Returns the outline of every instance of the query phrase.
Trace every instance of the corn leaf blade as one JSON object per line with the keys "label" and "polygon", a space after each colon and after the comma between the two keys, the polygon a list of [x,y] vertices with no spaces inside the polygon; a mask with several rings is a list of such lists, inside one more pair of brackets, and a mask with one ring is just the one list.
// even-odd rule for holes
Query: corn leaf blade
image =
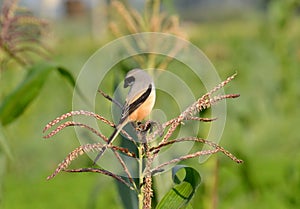
{"label": "corn leaf blade", "polygon": [[[174,185],[165,195],[156,207],[156,209],[173,209],[192,208],[190,204],[189,204],[197,189],[201,181],[201,178],[199,172],[194,169],[193,168],[181,165],[177,165],[179,166],[175,166],[172,170],[172,174]],[[185,176],[181,181],[177,174],[183,168],[185,172]]]}

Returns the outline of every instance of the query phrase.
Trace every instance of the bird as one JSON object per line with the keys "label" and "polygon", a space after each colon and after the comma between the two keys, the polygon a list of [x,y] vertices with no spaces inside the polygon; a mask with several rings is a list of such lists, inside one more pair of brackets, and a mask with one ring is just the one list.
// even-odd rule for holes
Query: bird
{"label": "bird", "polygon": [[124,88],[130,87],[129,91],[126,97],[124,105],[123,105],[120,119],[115,128],[113,132],[108,139],[107,143],[101,149],[94,160],[93,166],[98,160],[104,153],[107,148],[113,141],[118,135],[125,125],[130,122],[140,122],[150,114],[154,106],[156,97],[155,88],[153,80],[149,74],[145,70],[139,69],[131,69],[126,75],[124,81]]}

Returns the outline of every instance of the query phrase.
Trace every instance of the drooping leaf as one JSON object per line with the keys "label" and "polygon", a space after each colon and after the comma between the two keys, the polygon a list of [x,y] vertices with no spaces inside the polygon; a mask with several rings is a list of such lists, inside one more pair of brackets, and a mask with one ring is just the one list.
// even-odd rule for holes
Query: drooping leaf
{"label": "drooping leaf", "polygon": [[87,106],[92,107],[94,106],[92,105],[93,104],[86,102],[90,100],[84,95],[84,94],[78,87],[77,85],[76,87],[76,81],[72,74],[71,75],[70,71],[63,67],[57,67],[57,69],[59,73],[62,77],[66,79],[66,81],[70,83],[75,89],[75,90],[83,101],[85,102]]}
{"label": "drooping leaf", "polygon": [[23,81],[18,85],[16,89],[12,91],[9,95],[5,97],[0,107],[0,117],[2,125],[7,125],[15,119],[20,115],[21,115],[26,108],[33,100],[40,91],[46,79],[48,74],[54,67],[51,65],[45,63],[41,63],[31,67]]}
{"label": "drooping leaf", "polygon": [[[174,186],[170,189],[159,203],[156,208],[157,209],[177,209],[188,208],[188,209],[192,208],[190,204],[189,204],[199,185],[201,181],[201,178],[199,173],[194,169],[193,168],[181,165],[177,165],[179,166],[175,166],[172,170],[172,176],[174,184]],[[182,181],[178,175],[178,172],[183,169],[184,169],[185,173],[185,175]]]}
{"label": "drooping leaf", "polygon": [[0,105],[0,121],[2,124],[4,126],[10,123],[20,116],[28,106],[37,96],[40,92],[48,76],[51,71],[56,70],[63,76],[64,76],[71,85],[75,87],[75,80],[71,74],[67,70],[57,66],[51,63],[43,62],[44,63],[39,63],[32,66],[28,70],[27,74],[23,80],[10,94],[5,97]]}
{"label": "drooping leaf", "polygon": [[63,67],[57,67],[57,69],[61,76],[62,76],[73,86],[75,86],[75,82],[76,82],[73,76],[68,70]]}

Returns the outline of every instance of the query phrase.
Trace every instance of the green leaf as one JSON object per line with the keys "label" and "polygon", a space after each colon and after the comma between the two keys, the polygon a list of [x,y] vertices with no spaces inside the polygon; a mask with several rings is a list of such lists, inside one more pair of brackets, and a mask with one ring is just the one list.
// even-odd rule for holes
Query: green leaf
{"label": "green leaf", "polygon": [[[136,192],[130,189],[123,184],[118,181],[116,181],[117,186],[119,195],[123,204],[123,208],[126,209],[137,209],[138,207],[138,198]],[[134,179],[135,183],[138,184],[138,179]],[[126,180],[128,179],[126,177],[122,177]]]}
{"label": "green leaf", "polygon": [[[7,137],[5,135],[4,130],[1,124],[0,125],[0,154],[1,156],[1,151],[4,151],[5,155],[11,160],[13,159],[11,150],[8,143]],[[0,169],[1,171],[1,167]]]}
{"label": "green leaf", "polygon": [[2,188],[4,183],[4,179],[6,179],[4,177],[6,170],[7,165],[6,167],[7,161],[6,156],[0,152],[0,198],[2,201],[3,192]]}
{"label": "green leaf", "polygon": [[54,68],[53,65],[42,63],[33,66],[30,68],[26,76],[22,82],[18,85],[16,89],[11,92],[7,97],[5,97],[0,107],[0,118],[2,125],[6,125],[10,123],[23,113],[26,108],[33,100],[40,91],[46,79],[49,72]]}
{"label": "green leaf", "polygon": [[[177,165],[179,166],[175,166],[172,170],[172,175],[173,181],[175,184],[171,189],[163,198],[159,203],[156,208],[157,209],[177,209],[188,208],[188,209],[192,208],[190,204],[189,203],[192,198],[194,195],[201,181],[201,178],[199,173],[194,169],[193,168],[181,165]],[[181,179],[179,174],[182,169],[185,171],[185,175],[183,179],[182,178]]]}
{"label": "green leaf", "polygon": [[62,76],[73,86],[75,86],[76,81],[75,80],[75,79],[71,73],[66,69],[62,67],[57,67],[57,69],[61,76]]}
{"label": "green leaf", "polygon": [[12,122],[21,115],[31,102],[37,97],[41,90],[48,76],[51,71],[56,70],[64,77],[68,79],[66,80],[73,86],[75,86],[75,80],[71,74],[65,69],[50,63],[42,62],[44,63],[39,63],[34,65],[28,69],[28,72],[24,79],[10,94],[5,97],[3,101],[0,105],[0,120],[3,126],[4,126]]}
{"label": "green leaf", "polygon": [[89,100],[78,87],[77,85],[76,87],[76,81],[72,74],[68,70],[63,67],[57,67],[57,69],[61,76],[67,80],[65,81],[68,81],[74,88],[75,86],[75,89],[80,97],[81,97],[84,102],[86,102],[86,105],[90,107],[92,107],[94,106],[90,103],[89,103],[85,101],[89,101]]}

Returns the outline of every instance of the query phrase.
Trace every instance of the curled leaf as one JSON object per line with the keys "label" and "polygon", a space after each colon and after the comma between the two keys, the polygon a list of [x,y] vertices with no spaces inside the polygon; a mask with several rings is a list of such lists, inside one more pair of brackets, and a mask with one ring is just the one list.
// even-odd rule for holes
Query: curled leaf
{"label": "curled leaf", "polygon": [[[178,165],[172,168],[172,177],[173,181],[175,184],[159,203],[156,208],[157,209],[168,209],[191,208],[190,204],[189,203],[192,198],[194,195],[201,181],[201,179],[200,175],[197,170],[193,169],[192,167],[188,167],[183,165]],[[177,173],[184,168],[185,174],[184,178],[181,181]]]}

